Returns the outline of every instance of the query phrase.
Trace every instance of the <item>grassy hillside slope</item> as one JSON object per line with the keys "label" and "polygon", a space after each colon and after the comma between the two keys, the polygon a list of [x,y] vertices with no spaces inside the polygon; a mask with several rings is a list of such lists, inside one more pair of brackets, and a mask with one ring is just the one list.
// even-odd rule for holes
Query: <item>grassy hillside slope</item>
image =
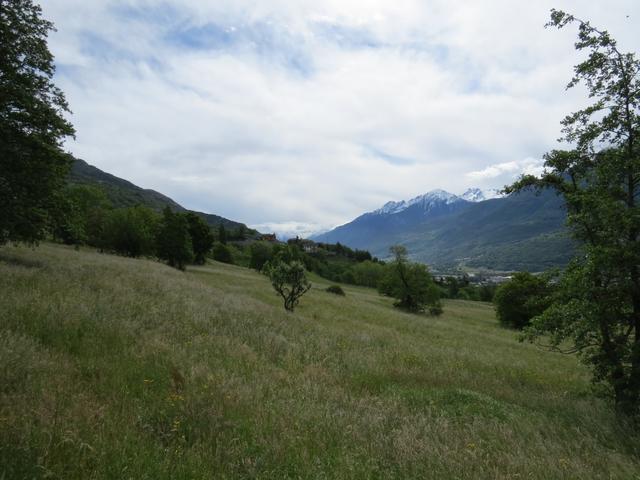
{"label": "grassy hillside slope", "polygon": [[640,473],[640,441],[631,428],[617,424],[607,405],[591,396],[585,370],[572,357],[549,353],[517,342],[514,333],[497,327],[491,305],[459,301],[445,303],[445,314],[438,319],[404,314],[392,309],[391,302],[371,290],[345,287],[346,298],[325,293],[320,279],[293,315],[284,311],[265,278],[249,270],[216,263],[180,272],[151,261],[127,259],[45,244],[37,249],[3,247],[0,253],[0,478],[120,479],[289,478],[577,479],[606,478],[633,479]]}

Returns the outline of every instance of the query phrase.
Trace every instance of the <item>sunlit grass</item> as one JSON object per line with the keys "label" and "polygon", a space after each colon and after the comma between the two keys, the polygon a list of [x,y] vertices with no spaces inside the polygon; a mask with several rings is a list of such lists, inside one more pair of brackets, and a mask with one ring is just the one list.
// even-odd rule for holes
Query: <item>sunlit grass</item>
{"label": "sunlit grass", "polygon": [[391,302],[369,289],[344,286],[345,298],[323,291],[330,283],[314,277],[314,285],[293,314],[287,313],[265,277],[246,269],[215,263],[181,272],[151,261],[127,259],[45,244],[37,249],[2,247],[0,255],[0,478],[133,478],[357,478],[564,479],[607,478],[640,479],[639,438],[632,429],[619,424],[606,403],[591,394],[586,370],[572,357],[549,353],[518,342],[514,333],[498,326],[490,305],[460,301],[446,302],[444,315],[438,318],[410,315],[392,309]]}

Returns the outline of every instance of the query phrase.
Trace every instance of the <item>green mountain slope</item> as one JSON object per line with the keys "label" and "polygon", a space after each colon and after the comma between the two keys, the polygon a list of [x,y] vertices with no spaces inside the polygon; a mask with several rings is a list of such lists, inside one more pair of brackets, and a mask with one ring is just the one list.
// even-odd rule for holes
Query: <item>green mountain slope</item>
{"label": "green mountain slope", "polygon": [[398,214],[380,215],[375,212],[364,214],[353,221],[314,238],[318,241],[342,243],[351,247],[364,249],[381,258],[387,257],[390,245],[402,244],[407,247],[413,259],[426,263],[442,270],[464,267],[494,270],[517,270],[540,271],[557,266],[564,266],[575,253],[575,245],[566,232],[565,226],[566,214],[560,199],[550,191],[537,195],[532,192],[524,192],[516,195],[474,203],[462,201],[455,210],[434,215],[408,210]]}
{"label": "green mountain slope", "polygon": [[328,285],[313,277],[314,286],[293,313],[286,313],[266,277],[247,269],[215,263],[181,272],[153,261],[130,259],[43,243],[39,249],[0,247],[0,460],[0,478],[106,479],[449,479],[472,480],[507,479],[634,479],[640,470],[639,430],[617,419],[610,404],[592,394],[588,371],[572,356],[555,354],[518,341],[516,333],[498,326],[492,306],[478,302],[447,301],[443,316],[436,318],[401,313],[373,290],[344,286],[345,298],[322,291]]}
{"label": "green mountain slope", "polygon": [[[186,209],[170,198],[156,191],[139,187],[128,181],[103,171],[79,159],[74,159],[68,179],[70,183],[79,184],[96,185],[102,188],[115,207],[128,207],[138,205],[143,205],[159,212],[167,206],[176,211],[188,211]],[[210,226],[215,227],[224,224],[225,228],[247,227],[239,222],[233,221],[217,215],[200,212],[194,212],[206,221]]]}
{"label": "green mountain slope", "polygon": [[490,200],[473,204],[452,216],[424,223],[398,238],[405,243],[416,259],[446,267],[455,267],[459,266],[497,270],[516,270],[541,271],[552,267],[565,266],[575,253],[575,246],[564,227],[566,213],[560,199],[550,191],[537,195],[532,192],[524,192],[507,198]]}

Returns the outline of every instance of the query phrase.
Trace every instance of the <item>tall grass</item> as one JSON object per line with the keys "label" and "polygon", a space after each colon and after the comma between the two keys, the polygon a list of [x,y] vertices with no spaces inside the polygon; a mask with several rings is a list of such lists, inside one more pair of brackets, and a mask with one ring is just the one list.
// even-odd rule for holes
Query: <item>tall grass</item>
{"label": "tall grass", "polygon": [[439,319],[394,311],[390,301],[367,289],[344,286],[345,298],[324,292],[327,284],[318,278],[293,315],[284,311],[266,278],[249,270],[215,263],[181,272],[150,261],[127,259],[45,244],[36,250],[8,247],[0,248],[0,478],[120,479],[293,478],[619,479],[640,479],[640,435],[615,419],[608,404],[591,393],[587,373],[572,357],[549,353],[517,341],[513,332],[498,328],[491,305],[451,300]]}

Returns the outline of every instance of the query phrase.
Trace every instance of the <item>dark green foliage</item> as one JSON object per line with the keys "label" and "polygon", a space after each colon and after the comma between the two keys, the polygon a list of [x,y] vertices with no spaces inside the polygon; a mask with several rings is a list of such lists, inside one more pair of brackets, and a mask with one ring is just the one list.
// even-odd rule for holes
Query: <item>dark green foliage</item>
{"label": "dark green foliage", "polygon": [[241,224],[236,228],[232,230],[227,235],[227,240],[241,241],[246,239],[249,232],[248,231],[247,227],[245,225]]}
{"label": "dark green foliage", "polygon": [[218,241],[222,244],[226,244],[228,240],[228,236],[224,224],[220,224],[218,228]]}
{"label": "dark green foliage", "polygon": [[250,245],[249,249],[250,255],[250,262],[249,264],[250,268],[261,271],[265,263],[270,260],[272,256],[273,248],[271,244],[267,242],[255,242]]}
{"label": "dark green foliage", "polygon": [[476,277],[474,280],[479,283],[471,283],[470,279],[466,274],[460,277],[452,276],[442,278],[436,282],[441,292],[441,298],[457,299],[488,302],[492,302],[497,285],[493,284],[483,284],[480,282],[487,281],[482,277]]}
{"label": "dark green foliage", "polygon": [[148,208],[139,206],[138,207],[124,208],[113,210],[107,216],[104,228],[104,234],[101,247],[105,250],[132,257],[145,256],[151,256],[155,254],[156,247],[155,242],[159,219],[157,214]]}
{"label": "dark green foliage", "polygon": [[99,247],[103,245],[104,231],[107,216],[112,207],[103,191],[99,188],[87,185],[67,185],[59,194],[59,198],[56,203],[58,207],[53,215],[52,231],[55,238],[67,244],[86,244]]}
{"label": "dark green foliage", "polygon": [[351,269],[355,284],[373,288],[377,288],[384,275],[384,265],[370,260],[366,260],[351,267]]}
{"label": "dark green foliage", "polygon": [[284,302],[284,308],[288,311],[294,311],[301,297],[311,288],[311,284],[306,277],[304,266],[300,261],[294,260],[289,261],[285,260],[287,253],[281,253],[265,264],[262,271],[268,276],[277,294],[281,296]]}
{"label": "dark green foliage", "polygon": [[496,285],[481,285],[478,289],[478,293],[479,301],[487,302],[491,302],[494,300],[495,294],[497,287]]}
{"label": "dark green foliage", "polygon": [[63,93],[52,82],[55,69],[53,58],[47,47],[47,34],[53,30],[53,24],[41,18],[42,9],[31,0],[3,0],[0,4],[0,245],[9,241],[34,242],[44,237],[50,217],[56,208],[56,193],[63,185],[71,160],[61,149],[64,139],[74,134],[73,126],[62,115],[69,110]]}
{"label": "dark green foliage", "polygon": [[326,288],[327,292],[341,296],[345,296],[345,293],[341,286],[337,285],[332,285]]}
{"label": "dark green foliage", "polygon": [[297,245],[290,243],[286,244],[278,244],[274,245],[273,250],[273,257],[282,261],[286,263],[290,263],[296,261],[304,263],[305,257],[304,253],[300,249]]}
{"label": "dark green foliage", "polygon": [[[333,244],[319,243],[298,238],[288,240],[287,245],[288,251],[287,256],[291,259],[295,259],[303,262],[307,270],[312,271],[325,278],[337,282],[368,286],[376,288],[383,273],[383,263],[366,251],[352,249],[340,244]],[[281,245],[275,245],[274,254],[286,247]]]}
{"label": "dark green foliage", "polygon": [[576,147],[569,151],[552,151],[545,156],[546,173],[540,178],[525,176],[507,190],[514,191],[529,187],[552,188],[561,194],[567,206],[569,227],[573,235],[582,245],[581,254],[575,258],[561,279],[551,307],[533,320],[525,335],[532,340],[542,337],[548,337],[552,348],[560,350],[571,344],[569,351],[578,352],[584,361],[592,367],[595,381],[604,384],[611,392],[620,411],[636,414],[640,413],[640,209],[637,202],[640,195],[640,62],[633,53],[624,53],[618,50],[616,41],[605,31],[598,30],[586,22],[560,11],[552,10],[550,26],[561,28],[574,23],[578,23],[578,40],[575,48],[587,51],[587,58],[576,66],[568,88],[583,83],[593,104],[566,116],[562,123],[563,141]]}
{"label": "dark green foliage", "polygon": [[393,246],[390,250],[395,259],[385,267],[385,275],[379,285],[380,293],[397,298],[395,306],[402,309],[413,312],[420,312],[428,310],[430,313],[438,315],[442,312],[439,289],[434,282],[426,266],[422,264],[408,262],[406,248],[402,246]]}
{"label": "dark green foliage", "polygon": [[194,255],[191,236],[189,232],[190,223],[186,215],[172,212],[170,208],[166,207],[163,212],[163,216],[157,232],[156,242],[157,246],[157,256],[165,261],[171,266],[179,269],[184,270],[187,263],[193,261]]}
{"label": "dark green foliage", "polygon": [[232,264],[234,263],[232,252],[228,245],[220,242],[215,242],[212,251],[212,256],[214,260],[225,263]]}
{"label": "dark green foliage", "polygon": [[192,212],[188,212],[184,215],[188,223],[188,229],[191,239],[194,258],[194,263],[199,264],[204,264],[206,256],[211,250],[214,242],[213,234],[210,228],[202,218]]}
{"label": "dark green foliage", "polygon": [[547,279],[540,276],[535,276],[526,272],[517,272],[511,280],[499,286],[496,291],[493,300],[496,307],[496,312],[499,322],[504,326],[519,329],[526,327],[534,317],[541,314],[549,305],[549,297],[551,290]]}

